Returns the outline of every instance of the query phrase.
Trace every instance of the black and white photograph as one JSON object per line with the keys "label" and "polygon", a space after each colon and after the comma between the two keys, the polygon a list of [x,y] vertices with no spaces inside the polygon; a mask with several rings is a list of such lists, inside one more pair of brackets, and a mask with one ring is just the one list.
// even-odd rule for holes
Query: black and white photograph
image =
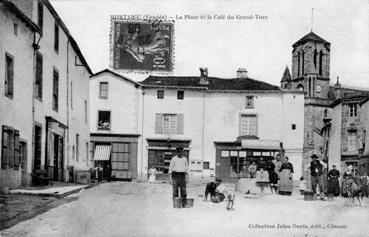
{"label": "black and white photograph", "polygon": [[369,123],[369,2],[365,0],[200,0],[0,0],[0,237],[11,237],[101,237],[140,237],[255,236],[312,237],[369,237],[369,227]]}

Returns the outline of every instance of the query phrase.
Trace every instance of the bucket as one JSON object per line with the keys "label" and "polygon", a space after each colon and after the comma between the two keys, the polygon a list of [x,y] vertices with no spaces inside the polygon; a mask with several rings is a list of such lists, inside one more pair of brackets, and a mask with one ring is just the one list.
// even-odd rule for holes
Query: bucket
{"label": "bucket", "polygon": [[304,200],[307,201],[314,201],[314,193],[313,192],[305,191],[304,194]]}
{"label": "bucket", "polygon": [[181,208],[182,206],[182,198],[178,197],[174,197],[176,198],[173,198],[173,208]]}
{"label": "bucket", "polygon": [[333,201],[334,199],[334,195],[332,194],[328,194],[328,201]]}
{"label": "bucket", "polygon": [[189,207],[193,207],[194,201],[194,199],[192,198],[188,199],[186,199],[187,205]]}
{"label": "bucket", "polygon": [[9,195],[10,191],[9,193],[9,187],[8,186],[4,186],[0,188],[0,194],[2,194]]}

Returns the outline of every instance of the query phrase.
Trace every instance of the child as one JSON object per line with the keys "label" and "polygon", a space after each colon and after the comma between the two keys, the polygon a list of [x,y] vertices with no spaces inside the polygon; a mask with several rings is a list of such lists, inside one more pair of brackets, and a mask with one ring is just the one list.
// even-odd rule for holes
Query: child
{"label": "child", "polygon": [[304,195],[304,193],[306,189],[306,179],[305,181],[303,175],[300,179],[299,188],[301,195]]}
{"label": "child", "polygon": [[154,164],[149,170],[149,183],[154,183],[156,179],[157,170],[156,169],[154,166]]}

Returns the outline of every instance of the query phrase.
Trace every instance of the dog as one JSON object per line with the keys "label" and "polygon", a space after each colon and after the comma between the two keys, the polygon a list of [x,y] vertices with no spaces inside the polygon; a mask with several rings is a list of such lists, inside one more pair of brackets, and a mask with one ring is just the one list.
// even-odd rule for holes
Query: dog
{"label": "dog", "polygon": [[206,184],[205,194],[204,201],[207,202],[209,193],[210,195],[210,201],[211,199],[211,198],[215,196],[216,192],[216,190],[217,186],[215,182],[210,182]]}
{"label": "dog", "polygon": [[226,209],[229,210],[233,210],[234,201],[235,197],[235,192],[230,190],[231,191],[227,191],[226,196]]}
{"label": "dog", "polygon": [[358,200],[359,204],[360,207],[361,205],[361,200],[363,200],[364,194],[363,190],[361,185],[354,181],[351,186],[351,187],[348,188],[348,198],[352,200],[351,205],[354,205],[355,203],[355,197]]}

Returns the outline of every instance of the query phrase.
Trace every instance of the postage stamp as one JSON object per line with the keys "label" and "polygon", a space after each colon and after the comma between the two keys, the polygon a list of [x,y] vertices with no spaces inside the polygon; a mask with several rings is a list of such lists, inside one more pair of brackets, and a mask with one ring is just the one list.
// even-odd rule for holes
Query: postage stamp
{"label": "postage stamp", "polygon": [[144,21],[138,20],[132,21],[111,19],[110,52],[110,66],[116,70],[122,70],[130,72],[154,72],[152,71],[168,73],[173,71],[173,59],[174,31],[174,22],[158,21]]}

